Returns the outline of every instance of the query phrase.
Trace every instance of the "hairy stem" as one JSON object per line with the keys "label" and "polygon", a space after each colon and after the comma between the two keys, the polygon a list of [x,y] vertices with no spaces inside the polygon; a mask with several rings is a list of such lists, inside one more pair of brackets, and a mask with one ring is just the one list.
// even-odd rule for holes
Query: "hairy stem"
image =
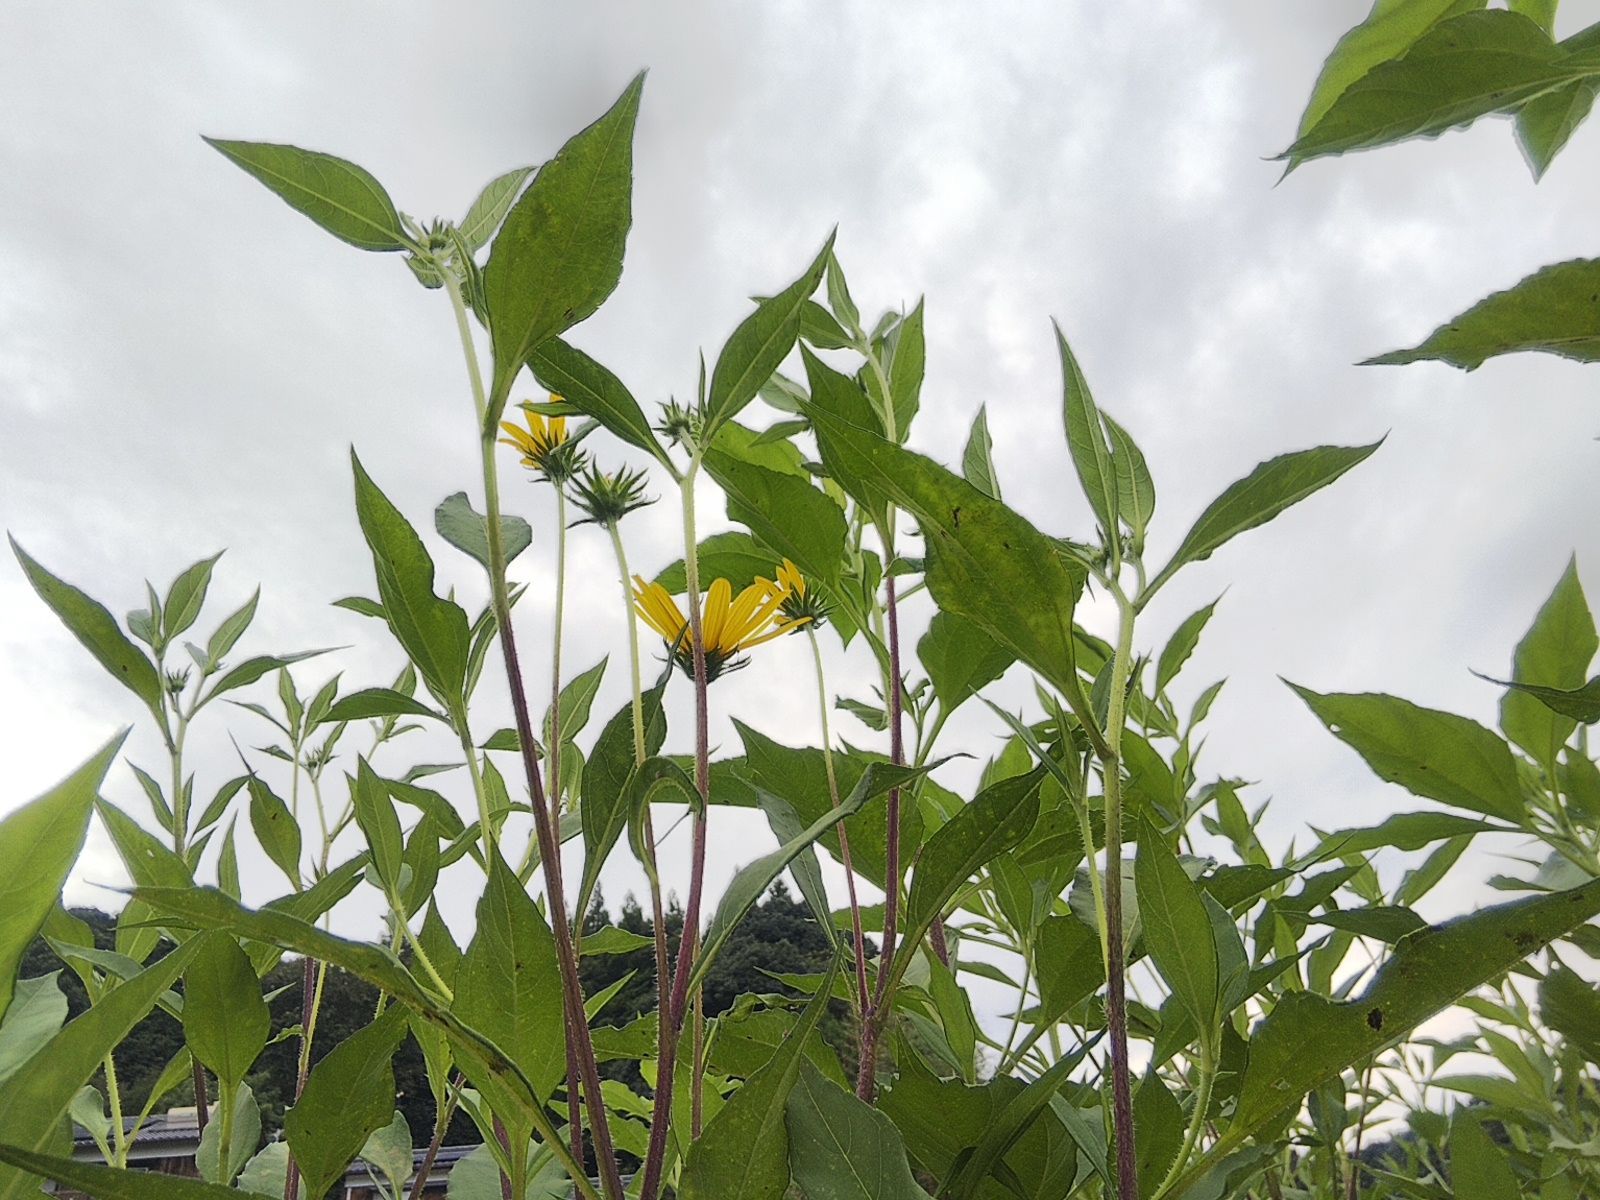
{"label": "hairy stem", "polygon": [[[326,964],[306,956],[302,960],[302,1012],[301,1033],[293,1103],[298,1103],[304,1091],[310,1070],[312,1046],[326,977]],[[285,1193],[285,1200],[298,1200],[300,1178],[299,1171],[291,1150],[288,1160]]]}
{"label": "hairy stem", "polygon": [[1110,1046],[1118,1200],[1139,1200],[1128,1044],[1125,952],[1122,924],[1122,807],[1120,743],[1126,716],[1126,695],[1131,666],[1134,607],[1112,580],[1112,589],[1119,605],[1118,638],[1113,662],[1105,741],[1108,747],[1101,760],[1105,808],[1106,869],[1104,879],[1107,962],[1107,991],[1106,1012]]}
{"label": "hairy stem", "polygon": [[[836,827],[845,874],[852,921],[853,942],[857,988],[856,999],[856,1017],[858,1025],[865,1020],[870,1001],[867,980],[864,930],[845,823],[841,820]],[[814,628],[808,625],[807,633],[812,651],[818,692],[824,762],[829,792],[830,807],[838,808],[840,801],[832,748],[828,696],[819,641]]]}

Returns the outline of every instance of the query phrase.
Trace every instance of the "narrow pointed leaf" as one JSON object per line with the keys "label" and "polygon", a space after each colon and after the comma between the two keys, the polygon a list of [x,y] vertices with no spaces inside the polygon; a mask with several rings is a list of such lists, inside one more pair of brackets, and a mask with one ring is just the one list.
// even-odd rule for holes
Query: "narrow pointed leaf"
{"label": "narrow pointed leaf", "polygon": [[392,251],[405,249],[405,235],[394,205],[385,189],[369,172],[351,162],[331,155],[288,145],[206,138],[206,142],[325,230],[357,248],[372,251]]}
{"label": "narrow pointed leaf", "polygon": [[1081,486],[1100,525],[1108,537],[1117,537],[1118,490],[1102,422],[1085,377],[1063,333],[1057,325],[1055,329],[1061,361],[1064,383],[1064,420],[1069,451]]}

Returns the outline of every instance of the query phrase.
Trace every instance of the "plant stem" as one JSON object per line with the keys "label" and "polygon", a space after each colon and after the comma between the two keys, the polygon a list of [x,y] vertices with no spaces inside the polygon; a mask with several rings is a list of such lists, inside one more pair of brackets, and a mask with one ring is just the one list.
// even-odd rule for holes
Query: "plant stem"
{"label": "plant stem", "polygon": [[[294,1103],[298,1103],[303,1093],[309,1074],[312,1045],[326,977],[326,964],[307,956],[302,958],[302,1012],[301,1033],[294,1096]],[[284,1200],[298,1200],[300,1175],[291,1150],[288,1160]]]}
{"label": "plant stem", "polygon": [[110,1109],[113,1155],[112,1166],[120,1168],[125,1166],[127,1150],[120,1090],[113,1055],[108,1052],[103,1062],[108,1104]]}
{"label": "plant stem", "polygon": [[415,1170],[408,1200],[421,1200],[425,1188],[457,1104],[461,1089],[465,1082],[464,1076],[457,1074],[451,1081],[444,1105],[436,1115],[434,1130],[423,1160]]}
{"label": "plant stem", "polygon": [[1186,1168],[1196,1148],[1210,1106],[1211,1096],[1216,1074],[1215,1056],[1203,1038],[1200,1044],[1199,1083],[1195,1093],[1194,1107],[1181,1149],[1155,1193],[1156,1198],[1163,1196]]}
{"label": "plant stem", "polygon": [[[841,820],[836,826],[840,847],[842,864],[845,871],[852,925],[856,980],[856,1016],[858,1025],[865,1020],[870,1002],[867,977],[864,930],[845,823]],[[829,792],[830,807],[838,808],[840,801],[832,748],[828,696],[819,641],[814,628],[809,625],[806,630],[812,651],[818,692],[824,762]]]}
{"label": "plant stem", "polygon": [[1107,961],[1107,992],[1106,1011],[1112,1069],[1113,1125],[1116,1145],[1118,1200],[1139,1200],[1128,1050],[1125,957],[1122,924],[1122,812],[1120,743],[1126,716],[1126,694],[1131,666],[1134,608],[1113,579],[1110,585],[1119,607],[1118,639],[1113,660],[1104,752],[1101,761],[1105,809],[1106,870],[1104,879]]}

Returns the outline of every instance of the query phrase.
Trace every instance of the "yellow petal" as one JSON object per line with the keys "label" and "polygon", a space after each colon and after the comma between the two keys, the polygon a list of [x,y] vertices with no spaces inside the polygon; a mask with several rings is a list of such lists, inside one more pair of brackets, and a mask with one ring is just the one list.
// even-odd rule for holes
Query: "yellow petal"
{"label": "yellow petal", "polygon": [[701,623],[703,645],[708,652],[723,649],[722,634],[727,622],[731,598],[731,584],[724,578],[718,578],[712,583],[707,595]]}

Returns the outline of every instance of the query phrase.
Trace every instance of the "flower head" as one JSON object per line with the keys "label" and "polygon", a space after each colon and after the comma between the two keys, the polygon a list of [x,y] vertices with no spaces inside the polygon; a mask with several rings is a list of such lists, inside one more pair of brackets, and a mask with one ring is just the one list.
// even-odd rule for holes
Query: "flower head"
{"label": "flower head", "polygon": [[[552,483],[559,483],[571,477],[582,466],[582,454],[569,439],[564,415],[547,417],[524,406],[526,429],[510,421],[501,421],[501,430],[508,435],[498,440],[519,452],[523,466],[542,475]],[[552,392],[549,400],[558,404],[562,398]]]}
{"label": "flower head", "polygon": [[790,629],[797,629],[800,624],[809,622],[813,628],[825,623],[830,609],[815,589],[809,588],[804,576],[791,560],[785,558],[776,573],[776,585],[784,590],[785,594],[780,606],[781,615],[792,622]]}
{"label": "flower head", "polygon": [[675,398],[662,405],[662,420],[656,429],[676,445],[691,446],[697,444],[703,430],[703,413],[698,405],[682,405]]}
{"label": "flower head", "polygon": [[605,525],[613,524],[631,512],[655,502],[655,498],[646,496],[644,492],[646,473],[642,470],[622,468],[612,472],[605,472],[592,465],[582,474],[573,478],[570,498],[587,516],[577,524],[589,522]]}
{"label": "flower head", "polygon": [[[787,618],[779,611],[789,591],[786,585],[773,580],[757,579],[734,597],[728,579],[715,579],[707,593],[701,620],[707,681],[714,680],[724,672],[744,665],[745,660],[737,657],[749,649],[787,633],[802,621]],[[641,618],[667,641],[670,654],[684,672],[692,677],[695,663],[687,619],[666,587],[634,576],[635,608]]]}

